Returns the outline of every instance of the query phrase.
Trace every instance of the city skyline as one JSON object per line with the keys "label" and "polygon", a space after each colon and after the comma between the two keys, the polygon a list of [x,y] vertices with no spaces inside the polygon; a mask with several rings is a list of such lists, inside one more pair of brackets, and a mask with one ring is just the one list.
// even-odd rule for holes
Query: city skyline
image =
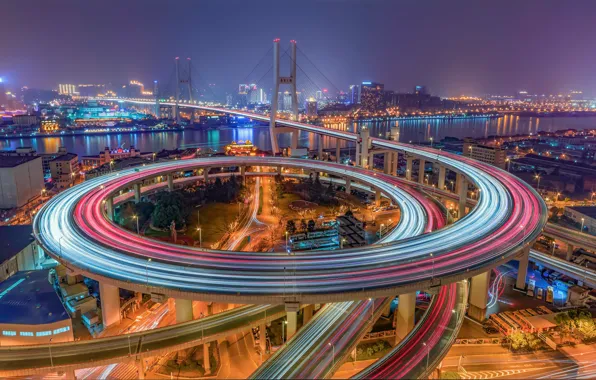
{"label": "city skyline", "polygon": [[[573,18],[568,17],[570,11],[550,2],[526,2],[522,4],[506,3],[478,5],[464,0],[454,4],[375,1],[374,7],[355,1],[304,2],[296,9],[263,0],[249,6],[238,2],[219,4],[211,2],[175,2],[165,7],[159,2],[129,2],[126,9],[110,1],[97,4],[64,1],[56,5],[9,1],[5,5],[4,12],[14,15],[5,21],[6,29],[21,31],[6,41],[5,51],[11,51],[0,64],[0,74],[8,88],[23,86],[55,89],[59,83],[126,83],[131,80],[167,82],[173,68],[173,56],[191,57],[201,77],[228,92],[244,80],[250,70],[270,48],[269,41],[277,37],[286,45],[291,38],[297,40],[300,47],[337,88],[345,91],[349,85],[368,80],[385,84],[386,88],[403,92],[418,84],[426,84],[431,92],[443,96],[495,94],[511,94],[523,89],[539,94],[563,93],[572,90],[583,90],[586,95],[593,96],[596,83],[590,76],[591,51],[583,48],[596,31],[588,17],[596,11],[596,5],[589,2],[575,3]],[[56,28],[53,19],[69,19],[69,28]],[[19,28],[18,21],[26,15],[32,19],[27,28]],[[39,10],[40,17],[28,12],[32,7]],[[571,35],[576,43],[567,43]],[[230,7],[236,11],[227,14]]]}

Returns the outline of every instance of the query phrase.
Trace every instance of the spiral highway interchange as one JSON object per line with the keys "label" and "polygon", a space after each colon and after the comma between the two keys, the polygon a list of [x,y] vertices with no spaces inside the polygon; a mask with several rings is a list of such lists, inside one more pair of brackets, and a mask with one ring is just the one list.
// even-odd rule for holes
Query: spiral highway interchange
{"label": "spiral highway interchange", "polygon": [[[104,200],[144,179],[205,166],[280,166],[327,172],[332,175],[366,183],[380,190],[402,206],[405,193],[399,190],[397,178],[350,166],[275,157],[223,158],[178,161],[147,166],[139,171],[129,170],[90,180],[55,197],[39,213],[34,222],[34,232],[41,245],[58,260],[90,277],[124,288],[147,292],[157,292],[180,298],[239,303],[282,303],[286,302],[319,303],[355,300],[396,295],[439,286],[471,277],[509,260],[538,236],[546,221],[546,206],[537,194],[526,184],[507,173],[488,165],[441,151],[373,138],[372,145],[409,154],[443,166],[462,174],[482,192],[476,206],[466,217],[445,228],[420,235],[424,231],[426,214],[421,206],[402,210],[401,228],[394,230],[387,242],[356,249],[296,254],[228,252],[204,250],[148,240],[119,228],[105,218]],[[356,134],[279,119],[277,124],[350,141],[358,139]],[[259,120],[266,117],[236,111],[208,108],[217,111],[242,114]],[[408,238],[396,240],[407,229]]]}

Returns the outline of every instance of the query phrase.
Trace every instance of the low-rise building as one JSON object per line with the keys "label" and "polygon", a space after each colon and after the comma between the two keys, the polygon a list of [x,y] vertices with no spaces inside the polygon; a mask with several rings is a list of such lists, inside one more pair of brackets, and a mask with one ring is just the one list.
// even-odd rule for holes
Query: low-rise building
{"label": "low-rise building", "polygon": [[482,162],[487,163],[502,169],[506,169],[507,159],[507,152],[502,148],[478,144],[475,140],[466,138],[463,145],[463,155],[477,160]]}
{"label": "low-rise building", "polygon": [[10,278],[0,283],[0,346],[43,344],[52,343],[73,341],[74,339],[71,319],[49,279],[48,270],[18,272]]}
{"label": "low-rise building", "polygon": [[148,159],[153,158],[153,152],[142,152],[132,146],[128,149],[123,148],[111,149],[105,146],[104,150],[97,155],[93,156],[82,156],[82,165],[84,170],[88,170],[99,167],[110,162],[123,159],[140,157]]}
{"label": "low-rise building", "polygon": [[596,235],[596,206],[570,206],[564,208],[564,216],[572,220],[579,225],[583,232],[590,233],[588,234]]}
{"label": "low-rise building", "polygon": [[0,226],[0,282],[5,280],[19,271],[25,271],[34,270],[40,268],[44,258],[43,252],[39,249],[35,239],[33,238],[31,225],[18,225],[14,226]]}
{"label": "low-rise building", "polygon": [[73,186],[80,169],[78,158],[78,155],[73,153],[68,153],[66,154],[60,155],[49,162],[51,177],[58,189],[64,189]]}
{"label": "low-rise building", "polygon": [[35,156],[0,156],[0,185],[0,208],[4,209],[21,207],[39,198],[44,187],[44,181],[41,157]]}

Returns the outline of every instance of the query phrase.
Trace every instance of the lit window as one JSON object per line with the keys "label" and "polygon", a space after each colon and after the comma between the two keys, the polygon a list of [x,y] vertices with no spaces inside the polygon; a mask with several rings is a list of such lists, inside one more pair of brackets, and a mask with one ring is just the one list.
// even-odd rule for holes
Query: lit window
{"label": "lit window", "polygon": [[60,333],[69,331],[70,330],[70,326],[67,326],[62,328],[56,329],[54,330],[53,333],[55,335]]}
{"label": "lit window", "polygon": [[37,337],[42,336],[47,336],[52,335],[52,331],[50,330],[51,331],[46,331],[36,332],[36,335]]}
{"label": "lit window", "polygon": [[2,335],[7,336],[16,336],[16,331],[8,331],[4,330],[2,333]]}
{"label": "lit window", "polygon": [[20,332],[20,336],[32,336],[30,337],[34,336],[33,332]]}

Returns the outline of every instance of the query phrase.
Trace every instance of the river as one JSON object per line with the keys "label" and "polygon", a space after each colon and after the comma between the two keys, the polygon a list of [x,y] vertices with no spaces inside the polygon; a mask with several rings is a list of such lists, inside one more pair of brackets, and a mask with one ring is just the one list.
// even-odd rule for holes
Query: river
{"label": "river", "polygon": [[[0,139],[0,150],[14,149],[23,146],[29,146],[40,152],[56,152],[59,146],[65,146],[67,150],[80,156],[97,154],[107,146],[111,148],[134,146],[144,152],[151,152],[167,149],[193,147],[209,147],[213,149],[219,149],[233,141],[250,140],[261,149],[267,150],[271,148],[268,128],[263,126],[234,128],[225,127],[215,130],[206,130],[188,129],[176,132],[166,132],[119,134],[83,136],[47,137],[12,139]],[[428,142],[432,136],[436,143],[447,136],[461,138],[466,137],[481,138],[493,135],[509,135],[535,133],[539,131],[554,131],[568,128],[583,129],[596,128],[596,117],[550,117],[544,118],[507,116],[499,118],[483,119],[479,118],[438,120],[416,120],[385,122],[359,122],[370,128],[372,137],[388,131],[390,125],[398,124],[400,131],[400,142]],[[300,145],[316,148],[316,140],[312,134],[301,133]],[[355,123],[330,125],[330,128],[354,131]],[[332,138],[324,138],[324,148],[336,147]],[[289,136],[285,135],[280,137],[280,146],[288,146],[290,141]]]}

